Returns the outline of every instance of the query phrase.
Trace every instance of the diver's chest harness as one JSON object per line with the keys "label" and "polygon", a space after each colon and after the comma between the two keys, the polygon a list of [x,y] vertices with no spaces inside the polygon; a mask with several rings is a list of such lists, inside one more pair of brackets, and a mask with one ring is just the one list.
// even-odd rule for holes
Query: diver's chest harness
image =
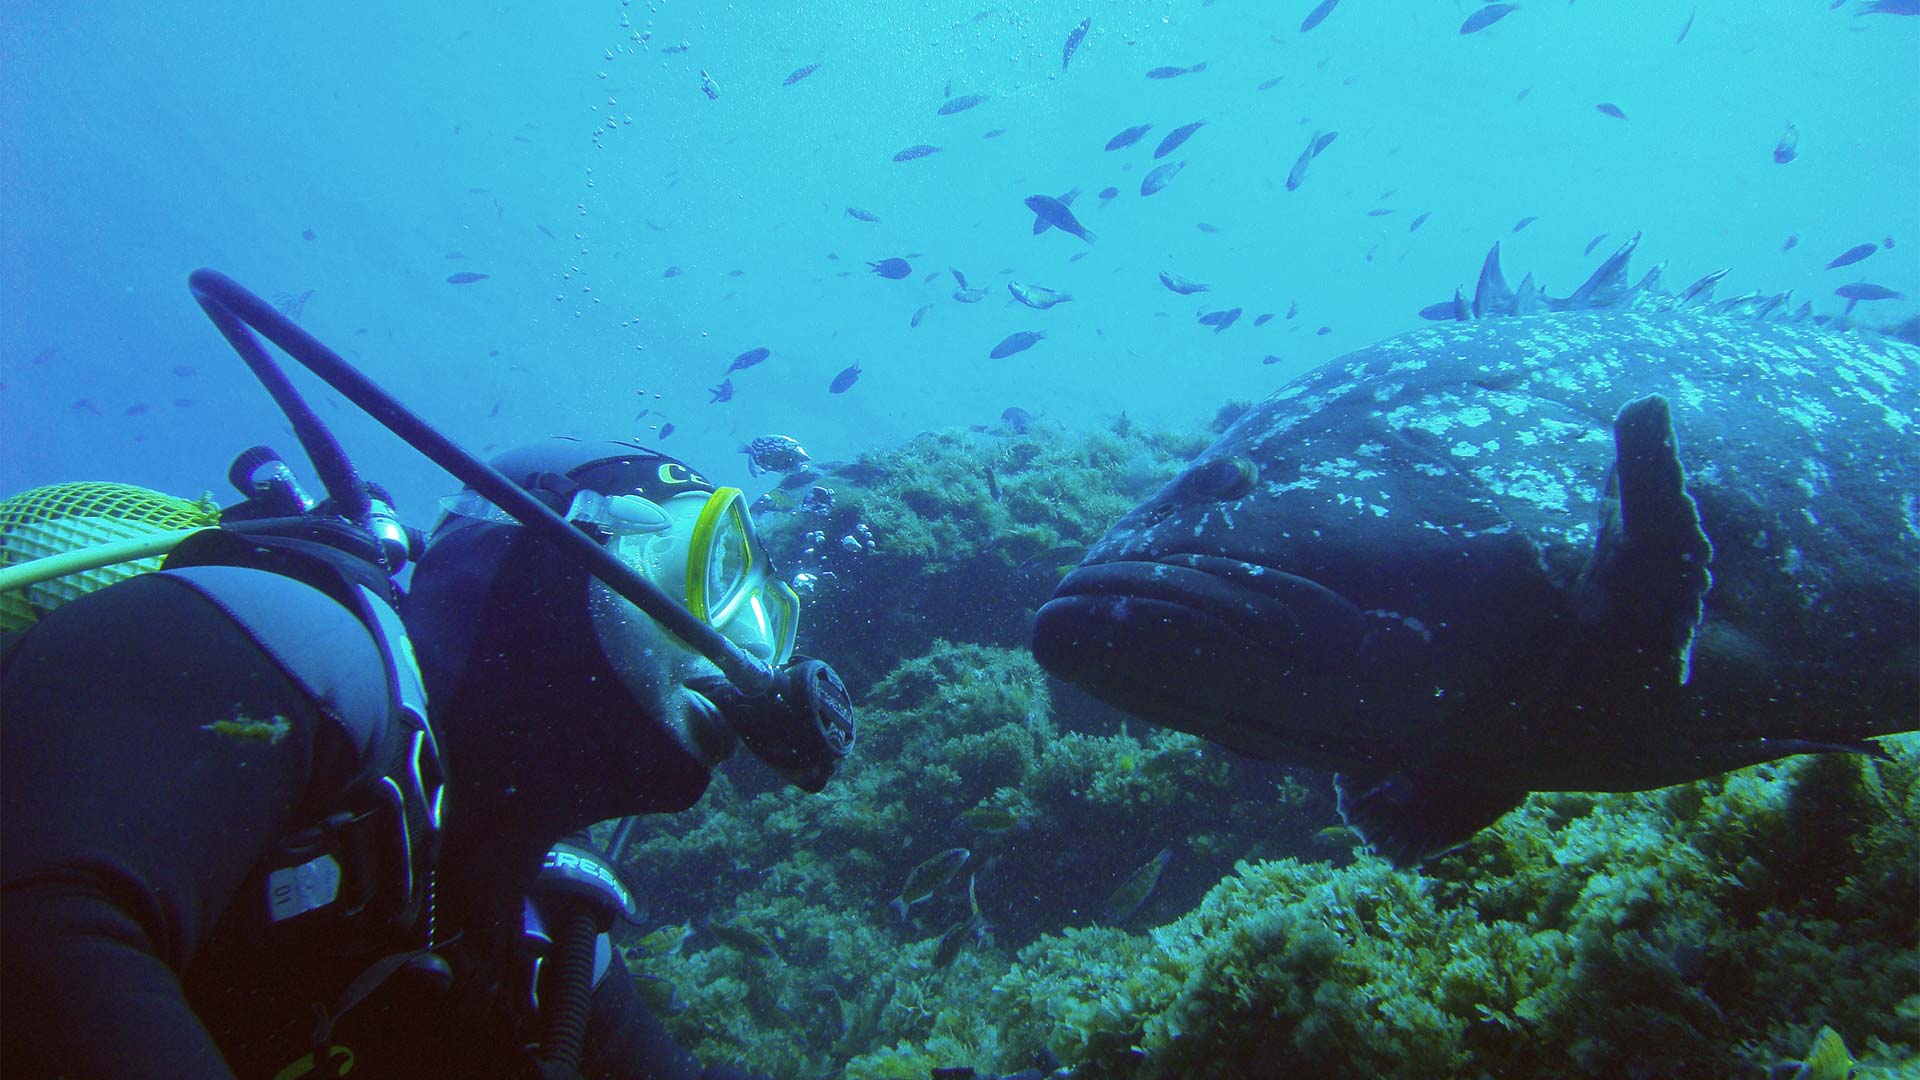
{"label": "diver's chest harness", "polygon": [[[308,694],[355,752],[351,776],[332,790],[314,793],[324,809],[278,839],[256,863],[217,932],[221,949],[279,961],[283,970],[300,968],[302,959],[327,958],[326,970],[359,973],[310,987],[312,1014],[281,1028],[280,1059],[307,1049],[275,1078],[343,1075],[353,1067],[354,1050],[334,1043],[334,1023],[383,986],[406,985],[408,993],[448,994],[455,974],[435,911],[435,870],[440,848],[445,779],[422,678],[394,603],[398,600],[377,538],[343,523],[311,515],[203,531],[178,547],[161,570],[218,606]],[[501,1008],[541,1024],[540,1044],[579,1047],[587,998],[612,966],[606,930],[617,915],[634,915],[632,896],[605,858],[585,847],[564,842],[549,852],[527,911]],[[338,709],[332,704],[370,695],[340,693],[338,666],[315,662],[325,643],[298,632],[305,608],[265,602],[232,567],[261,571],[309,585],[312,604],[338,603],[357,618],[381,657],[384,709]]]}

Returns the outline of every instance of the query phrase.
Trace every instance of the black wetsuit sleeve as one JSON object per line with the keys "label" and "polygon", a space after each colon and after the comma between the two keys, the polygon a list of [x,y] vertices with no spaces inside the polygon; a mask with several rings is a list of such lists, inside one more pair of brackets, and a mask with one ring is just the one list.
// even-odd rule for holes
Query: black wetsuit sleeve
{"label": "black wetsuit sleeve", "polygon": [[596,989],[591,1004],[586,1041],[587,1053],[580,1073],[589,1080],[759,1080],[758,1075],[726,1064],[702,1068],[696,1058],[678,1045],[633,990],[631,977],[616,949],[611,968]]}
{"label": "black wetsuit sleeve", "polygon": [[128,1078],[232,1075],[213,1040],[190,1007],[179,979],[259,857],[291,826],[315,780],[349,768],[351,754],[300,687],[222,611],[189,587],[162,575],[146,575],[71,602],[47,616],[5,656],[0,680],[0,978],[7,990],[0,1031],[7,1075]]}

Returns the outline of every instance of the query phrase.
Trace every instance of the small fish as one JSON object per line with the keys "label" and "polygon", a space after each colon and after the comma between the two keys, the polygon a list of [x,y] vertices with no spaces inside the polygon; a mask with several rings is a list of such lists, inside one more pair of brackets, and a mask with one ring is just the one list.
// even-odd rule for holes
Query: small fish
{"label": "small fish", "polygon": [[821,67],[821,62],[814,62],[793,70],[783,81],[783,85],[790,86],[808,77]]}
{"label": "small fish", "polygon": [[1262,358],[1262,365],[1273,365],[1283,362],[1281,357],[1272,354],[1268,354]]}
{"label": "small fish", "polygon": [[1187,163],[1183,160],[1162,165],[1152,170],[1143,178],[1140,189],[1141,196],[1150,196],[1166,188],[1178,173]]}
{"label": "small fish", "polygon": [[1163,80],[1205,71],[1208,64],[1204,61],[1190,67],[1164,66],[1155,68],[1146,73],[1149,79]]}
{"label": "small fish", "polygon": [[735,394],[730,378],[723,378],[722,383],[715,387],[709,389],[711,396],[709,404],[730,402]]}
{"label": "small fish", "polygon": [[744,925],[715,922],[709,922],[701,927],[722,944],[748,955],[755,955],[770,959],[778,959],[777,955],[770,941],[760,933]]}
{"label": "small fish", "polygon": [[642,972],[630,973],[635,993],[654,1015],[668,1017],[678,1016],[688,1011],[689,1004],[679,993],[674,983],[662,977]]}
{"label": "small fish", "polygon": [[1118,196],[1119,192],[1117,188],[1111,186],[1102,190],[1098,196],[1103,206]]}
{"label": "small fish", "polygon": [[1162,271],[1159,275],[1159,280],[1167,289],[1181,295],[1189,295],[1200,292],[1209,291],[1211,286],[1186,279],[1169,271]]}
{"label": "small fish", "polygon": [[1303,182],[1309,165],[1313,157],[1312,144],[1310,144],[1300,153],[1286,178],[1285,185],[1288,191],[1297,190]]}
{"label": "small fish", "polygon": [[1469,15],[1459,28],[1459,34],[1463,36],[1474,34],[1495,24],[1517,9],[1518,5],[1510,3],[1492,3],[1484,6]]}
{"label": "small fish", "polygon": [[1628,119],[1623,110],[1615,104],[1610,102],[1605,102],[1595,105],[1596,110],[1607,116],[1625,121]]}
{"label": "small fish", "polygon": [[964,946],[972,930],[972,920],[963,920],[954,924],[943,933],[938,942],[932,957],[932,964],[937,969],[943,969],[951,965]]}
{"label": "small fish", "polygon": [[691,926],[683,923],[659,927],[645,935],[635,943],[635,947],[651,956],[670,956],[678,953],[683,943],[691,935]]}
{"label": "small fish", "polygon": [[682,269],[677,265],[671,265],[663,271],[662,278],[673,278],[681,275]]}
{"label": "small fish", "polygon": [[956,114],[973,108],[987,100],[989,95],[982,93],[974,93],[946,100],[937,110],[937,114],[943,116]]}
{"label": "small fish", "polygon": [[991,139],[996,138],[1006,133],[1006,129],[998,128],[994,128],[982,133],[982,139]]}
{"label": "small fish", "polygon": [[1044,194],[1037,194],[1025,198],[1025,205],[1049,225],[1090,244],[1095,241],[1095,236],[1077,221],[1067,203],[1060,199]]}
{"label": "small fish", "polygon": [[1867,282],[1856,282],[1840,286],[1835,291],[1836,296],[1853,301],[1896,300],[1905,299],[1905,294],[1881,285]]}
{"label": "small fish", "polygon": [[1284,317],[1289,320],[1295,318],[1298,312],[1298,306],[1297,302],[1291,302]]}
{"label": "small fish", "polygon": [[97,416],[101,415],[101,411],[95,402],[88,398],[84,398],[74,401],[69,408],[76,411],[85,411]]}
{"label": "small fish", "polygon": [[1396,211],[1392,208],[1376,207],[1367,211],[1365,216],[1372,217],[1380,217],[1392,215]]}
{"label": "small fish", "polygon": [[1316,133],[1309,145],[1309,151],[1312,157],[1318,157],[1338,136],[1338,131],[1325,131]]}
{"label": "small fish", "polygon": [[1264,313],[1257,316],[1253,321],[1253,325],[1257,327],[1266,325],[1269,322],[1276,316],[1272,313]]}
{"label": "small fish", "polygon": [[956,821],[967,829],[978,832],[997,835],[1013,832],[1020,825],[1020,818],[1011,812],[1001,808],[986,806],[978,806],[962,812],[956,816]]}
{"label": "small fish", "polygon": [[1303,21],[1300,27],[1300,32],[1304,34],[1312,30],[1323,22],[1333,11],[1340,0],[1323,0],[1312,9]]}
{"label": "small fish", "polygon": [[684,53],[690,50],[691,46],[688,42],[683,41],[679,43],[667,45],[662,48],[662,52],[666,54],[677,54]]}
{"label": "small fish", "polygon": [[699,73],[701,81],[700,86],[701,92],[711,100],[718,100],[720,96],[717,83],[707,71],[703,70]]}
{"label": "small fish", "polygon": [[894,257],[877,261],[870,261],[869,265],[872,272],[877,275],[892,280],[898,280],[909,276],[913,270],[910,265],[904,258]]}
{"label": "small fish", "polygon": [[1878,249],[1878,245],[1871,243],[1863,243],[1850,248],[1835,258],[1827,264],[1827,269],[1833,269],[1854,264],[1875,253]]}
{"label": "small fish", "polygon": [[1331,333],[1332,331],[1331,327],[1323,325],[1315,329],[1316,336],[1325,336]]}
{"label": "small fish", "polygon": [[1518,220],[1512,228],[1512,232],[1517,233],[1523,230],[1531,224],[1539,219],[1537,216],[1527,216]]}
{"label": "small fish", "polygon": [[1409,226],[1409,232],[1417,231],[1430,217],[1431,211],[1419,213],[1411,222]]}
{"label": "small fish", "polygon": [[1697,9],[1689,13],[1689,15],[1682,29],[1679,33],[1675,41],[1676,46],[1684,42],[1689,33],[1697,15]]}
{"label": "small fish", "polygon": [[922,306],[915,311],[911,317],[910,322],[910,327],[918,327],[921,323],[928,312],[932,309],[933,305],[930,303]]}
{"label": "small fish", "polygon": [[991,359],[1002,359],[1027,350],[1046,336],[1045,331],[1018,331],[1007,336],[991,350],[989,355]]}
{"label": "small fish", "polygon": [[1155,149],[1152,156],[1157,160],[1165,157],[1184,143],[1196,132],[1207,123],[1204,119],[1183,125],[1169,132]]}
{"label": "small fish", "polygon": [[1284,78],[1284,76],[1274,76],[1260,83],[1256,88],[1257,91],[1265,91],[1270,89],[1279,84]]}
{"label": "small fish", "polygon": [[970,852],[965,848],[955,847],[939,853],[923,861],[911,870],[897,897],[889,904],[889,908],[904,922],[911,906],[928,898],[941,887],[945,885],[970,858]]}
{"label": "small fish", "polygon": [[1113,926],[1124,921],[1139,909],[1155,888],[1171,858],[1171,848],[1163,848],[1154,857],[1128,877],[1102,904],[1098,918],[1103,925]]}
{"label": "small fish", "polygon": [[878,223],[880,219],[870,212],[860,208],[850,206],[845,208],[845,215],[860,221],[870,223]]}
{"label": "small fish", "polygon": [[1783,242],[1781,250],[1784,253],[1791,250],[1796,247],[1799,241],[1797,234],[1789,234]]}
{"label": "small fish", "polygon": [[[1050,218],[1036,213],[1032,226],[1032,234],[1038,236],[1053,227]],[[1059,197],[1058,202],[1069,207],[1079,194],[1079,188],[1073,188]]]}
{"label": "small fish", "polygon": [[1197,222],[1194,227],[1202,233],[1213,234],[1220,232],[1220,227],[1211,223],[1205,222]]}
{"label": "small fish", "polygon": [[1840,1036],[1829,1026],[1823,1026],[1816,1035],[1807,1056],[1803,1061],[1783,1063],[1769,1070],[1768,1080],[1850,1080],[1855,1074],[1854,1061]]}
{"label": "small fish", "polygon": [[758,365],[770,357],[770,350],[766,347],[757,347],[739,354],[723,373],[723,377],[737,371],[743,371]]}
{"label": "small fish", "polygon": [[960,288],[964,289],[969,287],[968,281],[963,272],[954,267],[950,267],[949,272]]}
{"label": "small fish", "polygon": [[857,382],[861,372],[861,366],[857,362],[838,373],[831,381],[828,388],[830,393],[837,394],[843,393],[849,389]]}
{"label": "small fish", "polygon": [[987,290],[983,288],[971,288],[963,286],[955,289],[951,295],[956,302],[967,304],[976,303],[984,299],[987,295]]}
{"label": "small fish", "polygon": [[1105,151],[1115,151],[1134,145],[1154,126],[1150,122],[1133,126],[1125,129],[1113,136],[1105,145]]}
{"label": "small fish", "polygon": [[304,229],[301,235],[303,240],[311,242],[317,239],[317,235],[313,229]]}
{"label": "small fish", "polygon": [[1796,159],[1799,137],[1796,125],[1789,123],[1772,153],[1773,160],[1779,164],[1787,164]]}
{"label": "small fish", "polygon": [[811,458],[798,441],[789,436],[776,434],[756,437],[739,450],[747,456],[750,476],[756,477],[764,473],[775,472],[785,474],[802,468]]}
{"label": "small fish", "polygon": [[489,275],[482,273],[463,271],[452,274],[445,279],[448,284],[461,285],[486,280]]}
{"label": "small fish", "polygon": [[554,233],[544,225],[536,223],[535,228],[544,235],[550,239],[557,239]]}
{"label": "small fish", "polygon": [[150,407],[144,403],[137,403],[128,406],[123,412],[123,416],[140,416],[145,414],[150,411]]}
{"label": "small fish", "polygon": [[1070,293],[1052,290],[1035,285],[1028,285],[1015,281],[1008,284],[1009,291],[1017,301],[1031,308],[1042,310],[1073,299]]}
{"label": "small fish", "polygon": [[1315,831],[1313,837],[1316,843],[1332,847],[1350,847],[1358,845],[1361,841],[1357,833],[1349,826],[1341,824],[1327,826]]}
{"label": "small fish", "polygon": [[1212,325],[1216,334],[1220,333],[1235,323],[1240,317],[1243,309],[1236,307],[1229,309],[1207,313],[1198,317],[1197,321],[1204,325]]}
{"label": "small fish", "polygon": [[464,260],[465,257],[463,253],[456,251],[444,253],[443,258],[447,260]]}
{"label": "small fish", "polygon": [[1090,18],[1085,18],[1069,32],[1065,40],[1062,55],[1062,71],[1066,72],[1071,60],[1084,39],[1090,27]]}
{"label": "small fish", "polygon": [[1596,247],[1605,240],[1608,234],[1603,232],[1597,235],[1588,242],[1583,251],[1583,255],[1591,254]]}
{"label": "small fish", "polygon": [[993,502],[998,503],[1001,499],[1002,492],[999,486],[996,473],[991,464],[983,466],[983,478],[986,484],[990,498]]}

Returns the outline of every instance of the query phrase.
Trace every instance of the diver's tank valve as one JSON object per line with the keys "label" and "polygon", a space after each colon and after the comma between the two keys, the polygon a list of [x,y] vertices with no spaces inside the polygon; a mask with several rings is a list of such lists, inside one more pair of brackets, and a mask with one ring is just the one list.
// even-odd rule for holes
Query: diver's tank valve
{"label": "diver's tank valve", "polygon": [[248,509],[235,514],[235,508],[222,516],[248,518],[295,517],[311,511],[316,504],[304,491],[292,470],[278,453],[269,446],[256,445],[240,453],[229,468],[228,479],[246,500]]}

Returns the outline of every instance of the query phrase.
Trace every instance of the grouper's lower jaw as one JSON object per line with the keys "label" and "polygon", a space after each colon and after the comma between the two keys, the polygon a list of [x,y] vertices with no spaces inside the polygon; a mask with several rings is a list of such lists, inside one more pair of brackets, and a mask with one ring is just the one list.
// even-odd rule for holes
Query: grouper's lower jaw
{"label": "grouper's lower jaw", "polygon": [[1311,580],[1240,561],[1211,556],[1173,555],[1162,561],[1121,561],[1083,566],[1068,574],[1035,618],[1033,656],[1047,671],[1140,718],[1206,737],[1262,757],[1301,757],[1300,748],[1278,725],[1300,731],[1282,717],[1306,720],[1320,711],[1324,680],[1338,678],[1361,644],[1364,620],[1357,606]]}

